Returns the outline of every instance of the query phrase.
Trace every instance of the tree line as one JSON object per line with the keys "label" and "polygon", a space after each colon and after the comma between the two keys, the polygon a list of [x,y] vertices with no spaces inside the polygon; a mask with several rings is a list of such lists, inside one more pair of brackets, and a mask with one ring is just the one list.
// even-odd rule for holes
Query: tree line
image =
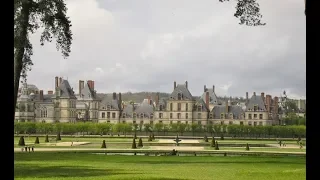
{"label": "tree line", "polygon": [[141,134],[145,133],[147,135],[154,132],[157,135],[168,135],[173,133],[183,135],[207,134],[213,136],[245,137],[259,138],[282,137],[291,137],[289,138],[306,137],[306,126],[301,125],[279,126],[258,126],[236,125],[224,125],[216,124],[203,126],[196,123],[190,124],[183,124],[177,123],[169,124],[157,123],[153,125],[149,124],[138,124],[120,123],[116,124],[104,123],[93,123],[89,122],[83,123],[45,123],[23,122],[14,122],[14,134],[54,134],[61,133],[67,135],[72,135],[76,134],[85,135],[107,135],[105,134],[114,135],[125,135],[138,133]]}

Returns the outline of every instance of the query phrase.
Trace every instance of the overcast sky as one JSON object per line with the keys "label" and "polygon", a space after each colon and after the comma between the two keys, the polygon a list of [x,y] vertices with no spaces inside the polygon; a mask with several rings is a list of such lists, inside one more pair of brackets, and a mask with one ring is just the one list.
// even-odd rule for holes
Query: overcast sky
{"label": "overcast sky", "polygon": [[79,80],[95,80],[95,90],[102,93],[148,91],[173,92],[173,80],[182,85],[187,79],[189,85],[189,89],[194,96],[200,95],[203,91],[203,86],[211,87],[215,85],[217,94],[221,96],[245,96],[245,92],[260,94],[262,92],[278,97],[285,89],[289,97],[305,98],[306,90],[306,19],[304,13],[304,0],[259,0],[263,21],[268,25],[260,27],[250,27],[238,24],[239,20],[233,16],[235,12],[236,0],[221,3],[217,0],[101,0],[67,0],[68,13],[72,22],[73,39],[72,50],[69,59],[63,59],[60,52],[56,51],[55,44],[47,44],[40,46],[39,37],[40,33],[32,34],[31,39],[34,47],[33,66],[32,71],[28,73],[28,83],[33,84],[45,91],[54,89],[54,76],[61,76],[69,81],[77,93]]}

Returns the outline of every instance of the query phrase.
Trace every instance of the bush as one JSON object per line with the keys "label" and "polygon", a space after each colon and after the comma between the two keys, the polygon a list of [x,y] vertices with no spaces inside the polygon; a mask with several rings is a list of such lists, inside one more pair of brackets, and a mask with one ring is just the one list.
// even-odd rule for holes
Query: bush
{"label": "bush", "polygon": [[57,141],[60,140],[61,140],[60,132],[59,134],[58,132],[56,139]]}
{"label": "bush", "polygon": [[136,145],[135,139],[133,137],[132,149],[136,149],[137,148]]}
{"label": "bush", "polygon": [[211,143],[211,147],[215,147],[215,140],[213,136]]}
{"label": "bush", "polygon": [[149,135],[148,141],[152,141],[152,137],[153,136]]}
{"label": "bush", "polygon": [[106,145],[105,140],[103,140],[101,148],[106,148]]}
{"label": "bush", "polygon": [[35,144],[39,144],[39,139],[40,138],[36,137]]}
{"label": "bush", "polygon": [[208,139],[206,134],[204,137],[204,141],[207,142],[208,142]]}
{"label": "bush", "polygon": [[219,150],[218,142],[216,140],[215,145],[215,150]]}
{"label": "bush", "polygon": [[153,133],[152,134],[152,140],[155,140],[155,137]]}
{"label": "bush", "polygon": [[222,133],[220,138],[222,139],[220,140],[224,140],[224,135]]}
{"label": "bush", "polygon": [[139,138],[138,147],[143,147],[142,138],[141,137]]}
{"label": "bush", "polygon": [[47,136],[46,134],[45,141],[45,142],[49,142],[48,134]]}
{"label": "bush", "polygon": [[249,147],[248,142],[246,145],[246,150],[249,151],[250,150]]}
{"label": "bush", "polygon": [[21,146],[25,146],[25,144],[24,137],[22,135],[19,140],[19,141],[18,145]]}

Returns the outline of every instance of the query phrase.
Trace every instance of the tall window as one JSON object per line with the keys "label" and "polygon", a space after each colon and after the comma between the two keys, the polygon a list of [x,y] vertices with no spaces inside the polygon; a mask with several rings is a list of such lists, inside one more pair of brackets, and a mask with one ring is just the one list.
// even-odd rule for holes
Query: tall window
{"label": "tall window", "polygon": [[174,118],[173,117],[173,114],[171,112],[170,114],[170,119]]}
{"label": "tall window", "polygon": [[181,103],[178,103],[178,111],[181,111]]}
{"label": "tall window", "polygon": [[159,118],[162,119],[163,118],[163,114],[161,113],[159,113]]}
{"label": "tall window", "polygon": [[173,105],[174,104],[170,103],[170,111],[174,110],[173,109]]}
{"label": "tall window", "polygon": [[159,110],[162,111],[163,111],[163,105],[160,105]]}
{"label": "tall window", "polygon": [[150,114],[150,119],[153,119],[153,113]]}
{"label": "tall window", "polygon": [[251,119],[252,119],[252,114],[249,114],[248,118]]}
{"label": "tall window", "polygon": [[122,113],[122,118],[126,118],[126,113]]}
{"label": "tall window", "polygon": [[186,119],[188,119],[188,113],[186,113],[185,116]]}
{"label": "tall window", "polygon": [[186,103],[186,111],[188,111],[188,103]]}
{"label": "tall window", "polygon": [[105,112],[102,113],[102,118],[105,118]]}
{"label": "tall window", "polygon": [[40,113],[42,118],[43,117],[47,117],[47,109],[48,108],[45,107],[41,108]]}
{"label": "tall window", "polygon": [[202,106],[200,104],[197,108],[198,111],[202,111]]}
{"label": "tall window", "polygon": [[182,118],[181,117],[181,113],[178,113],[177,116],[178,119]]}
{"label": "tall window", "polygon": [[107,112],[107,118],[110,118],[110,112]]}
{"label": "tall window", "polygon": [[201,119],[201,113],[198,113],[198,119]]}
{"label": "tall window", "polygon": [[259,119],[263,119],[263,114],[259,114]]}

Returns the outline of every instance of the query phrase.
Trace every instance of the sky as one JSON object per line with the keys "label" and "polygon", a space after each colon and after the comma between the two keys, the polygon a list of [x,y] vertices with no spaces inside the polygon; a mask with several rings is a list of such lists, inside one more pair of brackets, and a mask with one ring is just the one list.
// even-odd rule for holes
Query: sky
{"label": "sky", "polygon": [[183,85],[187,80],[189,89],[193,96],[198,96],[202,94],[204,85],[211,88],[214,84],[217,96],[240,96],[244,97],[246,92],[259,94],[263,92],[274,96],[280,96],[284,90],[290,98],[305,98],[306,94],[306,19],[304,13],[304,0],[256,0],[260,5],[262,20],[267,26],[251,27],[239,24],[239,19],[233,16],[235,12],[236,0],[221,3],[217,0],[133,0],[67,0],[68,14],[72,22],[73,42],[70,57],[65,60],[56,48],[55,43],[47,43],[43,46],[39,45],[41,30],[30,36],[34,51],[32,58],[34,65],[28,75],[28,83],[33,84],[45,91],[54,89],[54,77],[59,76],[68,79],[75,92],[78,92],[78,80],[94,80],[97,93],[128,92],[138,92],[142,91],[171,93],[173,89],[173,81]]}

